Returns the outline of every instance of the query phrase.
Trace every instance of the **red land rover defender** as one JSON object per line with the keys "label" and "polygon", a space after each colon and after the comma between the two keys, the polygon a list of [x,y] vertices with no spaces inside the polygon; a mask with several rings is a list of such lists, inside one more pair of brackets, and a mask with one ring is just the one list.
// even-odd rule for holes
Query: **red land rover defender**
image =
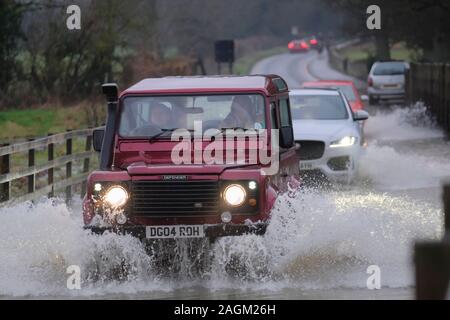
{"label": "red land rover defender", "polygon": [[175,77],[146,79],[127,89],[119,97],[116,84],[103,84],[103,92],[106,96],[108,105],[107,123],[104,130],[95,130],[93,139],[94,149],[100,152],[100,170],[90,173],[87,184],[87,193],[83,203],[84,226],[96,233],[102,233],[106,230],[134,235],[142,239],[179,238],[212,238],[250,233],[264,234],[270,217],[271,210],[278,195],[298,186],[298,159],[294,142],[287,84],[281,77],[274,75],[256,75],[252,76]]}

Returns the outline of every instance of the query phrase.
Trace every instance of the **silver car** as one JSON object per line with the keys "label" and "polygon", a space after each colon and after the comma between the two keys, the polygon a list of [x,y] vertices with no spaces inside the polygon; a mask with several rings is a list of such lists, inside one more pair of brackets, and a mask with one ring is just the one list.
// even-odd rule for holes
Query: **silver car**
{"label": "silver car", "polygon": [[369,103],[374,105],[377,101],[396,100],[404,100],[405,94],[405,73],[409,66],[408,62],[400,61],[387,61],[385,62],[375,62],[370,71],[368,78],[368,87]]}

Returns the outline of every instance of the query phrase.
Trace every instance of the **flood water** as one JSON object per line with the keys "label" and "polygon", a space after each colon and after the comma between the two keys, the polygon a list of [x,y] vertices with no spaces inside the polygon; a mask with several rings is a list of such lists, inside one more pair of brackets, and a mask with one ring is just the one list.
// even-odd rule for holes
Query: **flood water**
{"label": "flood water", "polygon": [[[285,196],[279,198],[273,211],[271,223],[265,236],[245,236],[220,239],[208,249],[211,254],[209,267],[199,273],[196,252],[187,241],[179,241],[176,247],[177,260],[162,272],[155,267],[154,257],[148,255],[139,241],[131,237],[108,234],[101,236],[92,235],[82,229],[80,202],[69,209],[62,201],[44,200],[34,205],[27,203],[0,210],[0,297],[4,299],[16,298],[147,299],[382,299],[409,299],[414,297],[414,271],[412,260],[414,242],[421,239],[439,239],[442,235],[443,214],[440,195],[442,179],[450,176],[450,144],[425,114],[423,106],[418,105],[410,108],[373,108],[366,126],[369,145],[363,157],[357,181],[350,185],[338,185],[322,189],[304,187],[293,199]],[[81,269],[82,283],[81,290],[68,290],[66,268],[70,265],[78,265]],[[382,288],[378,290],[367,290],[367,268],[372,265],[380,267]]]}

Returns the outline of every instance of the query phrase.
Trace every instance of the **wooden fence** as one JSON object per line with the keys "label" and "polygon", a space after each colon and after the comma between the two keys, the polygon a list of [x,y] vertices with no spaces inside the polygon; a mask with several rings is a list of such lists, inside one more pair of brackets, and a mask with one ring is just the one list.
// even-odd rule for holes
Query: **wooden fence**
{"label": "wooden fence", "polygon": [[407,102],[414,103],[418,101],[422,101],[436,118],[439,124],[450,134],[450,64],[438,63],[411,63],[410,68],[406,75],[406,94]]}
{"label": "wooden fence", "polygon": [[[72,188],[76,185],[81,185],[81,196],[85,195],[86,179],[89,173],[91,164],[91,158],[98,153],[92,151],[92,134],[94,129],[79,130],[69,131],[16,144],[0,146],[0,206],[7,206],[14,202],[21,202],[38,198],[44,196],[53,197],[56,191],[61,190],[65,192],[65,197],[68,202],[72,199]],[[13,165],[12,161],[13,155],[18,153],[27,153],[27,166],[21,170],[12,171]],[[20,179],[22,180],[26,179],[26,184],[23,191],[24,194],[13,197],[11,191],[12,182]],[[74,154],[73,143],[74,139],[84,139],[84,150]],[[46,173],[46,186],[36,189],[36,175]],[[46,152],[47,156],[44,164],[36,165],[36,151],[42,152]],[[73,164],[76,161],[82,161],[82,166],[81,173],[74,175]],[[56,147],[65,144],[65,151],[63,156],[56,157]],[[55,169],[63,170],[63,179],[55,179]]]}

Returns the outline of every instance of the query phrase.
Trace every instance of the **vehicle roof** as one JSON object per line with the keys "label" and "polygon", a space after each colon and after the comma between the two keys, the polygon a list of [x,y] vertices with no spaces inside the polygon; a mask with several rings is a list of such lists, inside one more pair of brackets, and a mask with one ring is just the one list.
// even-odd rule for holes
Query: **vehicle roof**
{"label": "vehicle roof", "polygon": [[337,89],[325,88],[319,88],[315,89],[311,88],[303,88],[301,89],[295,89],[290,91],[290,95],[339,95],[339,91]]}
{"label": "vehicle roof", "polygon": [[311,81],[305,82],[301,85],[306,86],[318,86],[328,84],[334,85],[332,84],[345,85],[354,85],[354,82],[350,80],[320,80],[316,81]]}
{"label": "vehicle roof", "polygon": [[128,94],[161,93],[190,93],[240,91],[263,91],[269,95],[285,92],[289,92],[286,82],[280,76],[274,75],[259,75],[237,76],[228,76],[194,76],[151,78],[145,79],[139,82],[127,89],[123,91],[121,95]]}
{"label": "vehicle roof", "polygon": [[408,62],[403,60],[381,60],[374,62],[374,64],[396,63],[399,63],[408,64]]}

